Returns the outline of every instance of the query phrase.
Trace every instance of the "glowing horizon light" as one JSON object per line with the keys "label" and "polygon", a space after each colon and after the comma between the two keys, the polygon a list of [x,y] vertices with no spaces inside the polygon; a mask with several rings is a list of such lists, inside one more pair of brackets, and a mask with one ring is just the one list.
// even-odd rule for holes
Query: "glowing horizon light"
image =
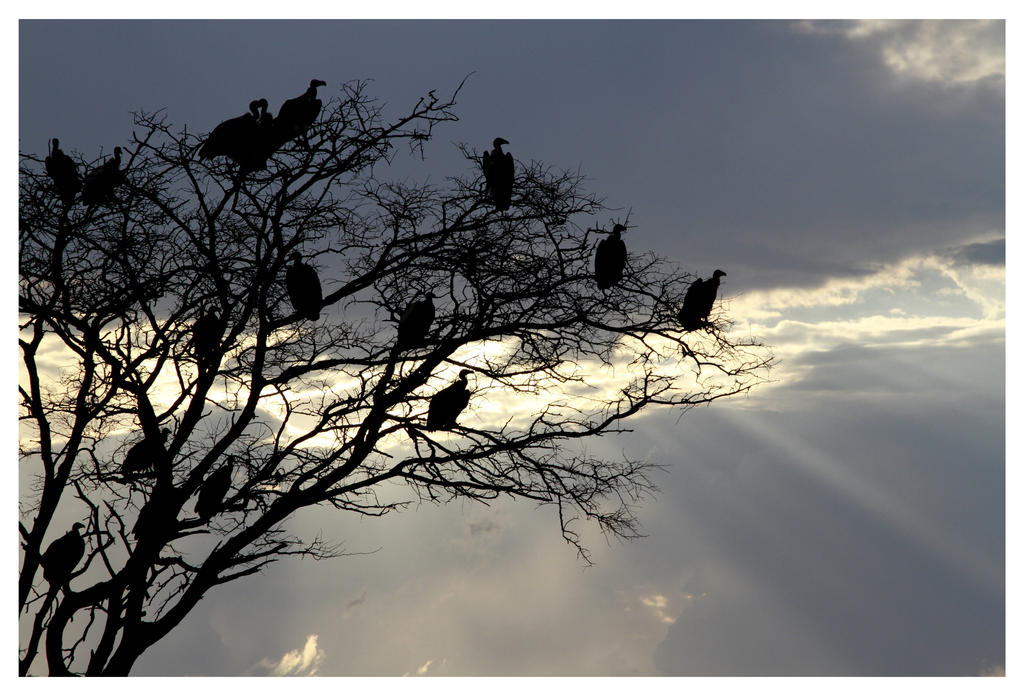
{"label": "glowing horizon light", "polygon": [[[773,368],[772,381],[753,391],[749,400],[727,404],[730,409],[754,409],[762,407],[784,385],[802,381],[812,369],[803,356],[826,353],[849,345],[869,349],[960,348],[1005,341],[1005,265],[958,264],[947,255],[928,253],[908,257],[863,276],[829,279],[817,287],[777,288],[753,291],[728,299],[730,316],[739,318],[733,330],[756,335],[772,347],[779,364]],[[837,308],[843,308],[843,317],[837,318]]]}
{"label": "glowing horizon light", "polygon": [[[777,387],[805,378],[811,368],[801,362],[801,356],[830,351],[845,345],[875,348],[965,347],[980,342],[1001,340],[1005,333],[1005,266],[957,264],[948,256],[931,253],[907,258],[863,276],[831,279],[816,287],[776,288],[723,297],[723,317],[733,319],[732,340],[753,336],[771,346],[778,362],[768,381],[750,394],[750,399],[729,401],[730,407],[741,410],[758,409]],[[562,416],[596,417],[649,369],[657,376],[675,381],[673,394],[700,393],[729,385],[713,374],[698,375],[670,340],[655,335],[643,347],[628,335],[619,340],[604,361],[592,357],[560,364],[560,379],[540,374],[519,379],[515,390],[485,375],[489,367],[507,364],[518,347],[517,338],[492,339],[460,347],[413,395],[419,401],[398,405],[397,416],[425,417],[429,397],[452,382],[464,365],[476,370],[470,378],[472,400],[459,422],[472,427],[494,429],[528,424],[536,414],[549,410]],[[265,390],[257,408],[274,424],[289,418],[283,433],[290,439],[302,438],[316,419],[316,404],[358,393],[366,374],[343,368],[322,371],[312,378]],[[69,363],[75,364],[75,355],[54,335],[45,336],[36,357],[44,389],[57,390]],[[148,395],[156,410],[164,410],[182,396],[174,365],[167,361]],[[227,409],[237,408],[250,397],[245,383],[218,378],[206,397]],[[338,447],[344,440],[340,432],[327,431],[301,442],[302,449]],[[126,436],[138,429],[134,417],[126,415],[106,426],[105,435]],[[240,335],[225,356],[225,364],[255,345],[254,335]],[[696,331],[683,338],[699,349],[709,338]],[[195,378],[195,364],[185,360],[178,364],[186,380]],[[642,366],[634,362],[635,355],[651,348],[655,359]],[[406,441],[404,432],[385,437],[387,446]],[[270,341],[286,339],[290,329],[281,329]],[[834,318],[836,307],[846,307],[845,318]],[[956,301],[961,303],[957,315],[947,314]],[[31,427],[21,427],[22,437],[31,436]],[[143,371],[154,369],[155,360],[142,365]],[[20,378],[23,384],[27,373],[20,363]],[[399,362],[399,372],[412,363]],[[372,369],[379,376],[384,368]]]}

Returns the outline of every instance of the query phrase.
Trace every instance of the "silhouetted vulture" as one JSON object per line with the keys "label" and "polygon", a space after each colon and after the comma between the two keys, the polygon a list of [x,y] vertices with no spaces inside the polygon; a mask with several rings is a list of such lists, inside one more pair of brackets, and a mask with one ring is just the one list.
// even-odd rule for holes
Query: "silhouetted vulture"
{"label": "silhouetted vulture", "polygon": [[122,463],[122,472],[125,477],[137,477],[154,473],[154,465],[161,466],[166,464],[167,455],[164,445],[171,431],[167,428],[163,428],[157,438],[147,437],[132,446],[128,451]]}
{"label": "silhouetted vulture", "polygon": [[624,243],[621,239],[621,232],[626,231],[626,227],[616,223],[609,237],[601,241],[597,246],[594,263],[598,287],[603,290],[615,285],[621,280],[626,260],[626,248]]}
{"label": "silhouetted vulture", "polygon": [[317,97],[317,87],[327,85],[324,81],[317,79],[312,79],[306,91],[302,95],[285,101],[280,108],[277,116],[274,120],[274,141],[276,148],[295,138],[305,134],[314,123],[322,108],[322,102]]}
{"label": "silhouetted vulture", "polygon": [[107,160],[101,165],[91,170],[85,177],[82,188],[81,197],[83,203],[90,205],[113,201],[113,189],[121,183],[123,173],[120,168],[122,149],[117,145],[113,152],[113,157]]}
{"label": "silhouetted vulture", "polygon": [[47,173],[53,180],[59,196],[66,207],[70,207],[73,203],[75,196],[82,187],[82,181],[76,164],[67,154],[60,150],[58,138],[53,138],[51,152],[45,159],[45,168]]}
{"label": "silhouetted vulture", "polygon": [[210,474],[202,485],[194,509],[197,515],[204,519],[211,518],[217,513],[230,489],[232,480],[233,456],[228,456],[226,464]]}
{"label": "silhouetted vulture", "polygon": [[303,317],[314,321],[318,319],[323,302],[321,285],[316,270],[311,266],[302,262],[300,253],[294,252],[290,255],[293,263],[288,269],[286,275],[286,286],[290,301],[295,311]]}
{"label": "silhouetted vulture", "polygon": [[273,115],[268,111],[269,103],[266,98],[262,98],[258,101],[259,111],[259,115],[257,121],[260,128],[267,132],[269,132],[273,125],[274,119]]}
{"label": "silhouetted vulture", "polygon": [[275,120],[273,114],[268,111],[269,103],[265,98],[260,98],[259,103],[259,116],[257,120],[259,129],[256,148],[253,153],[253,162],[250,168],[256,170],[266,168],[267,161],[276,149],[274,124]]}
{"label": "silhouetted vulture", "polygon": [[727,275],[724,271],[715,270],[712,278],[705,280],[699,278],[692,283],[685,295],[683,305],[678,314],[678,319],[685,331],[694,331],[705,326],[713,305],[716,298],[721,276]]}
{"label": "silhouetted vulture", "polygon": [[[166,489],[158,486],[153,492],[149,499],[140,510],[136,521],[131,530],[132,534],[137,540],[145,536],[153,538],[160,537],[170,531],[171,512],[170,508],[172,501]],[[175,513],[174,520],[178,517]]]}
{"label": "silhouetted vulture", "polygon": [[434,293],[428,292],[423,299],[414,301],[410,303],[399,319],[397,345],[400,349],[421,345],[425,340],[435,316],[435,308],[433,303]]}
{"label": "silhouetted vulture", "polygon": [[258,119],[259,115],[259,100],[254,100],[249,103],[249,112],[237,117],[229,119],[220,123],[211,131],[199,152],[200,159],[207,159],[219,156],[226,156],[238,163],[246,150],[255,144],[259,135]]}
{"label": "silhouetted vulture", "polygon": [[210,309],[202,314],[193,324],[193,346],[196,353],[196,358],[199,363],[204,364],[210,363],[216,355],[224,329],[224,322],[219,318],[214,310]]}
{"label": "silhouetted vulture", "polygon": [[469,403],[470,392],[467,386],[467,375],[474,371],[468,369],[464,369],[459,372],[459,377],[452,384],[438,392],[431,398],[427,418],[427,428],[432,430],[441,429],[450,429],[455,427],[457,418]]}
{"label": "silhouetted vulture", "polygon": [[488,190],[491,196],[492,201],[497,210],[504,211],[510,207],[514,175],[514,161],[512,155],[502,151],[501,146],[509,142],[500,137],[493,140],[493,150],[489,153],[485,151],[482,157],[482,166]]}
{"label": "silhouetted vulture", "polygon": [[43,569],[43,577],[51,586],[62,587],[67,584],[75,568],[81,560],[85,551],[85,542],[78,530],[85,526],[80,522],[74,524],[71,530],[61,537],[53,541],[42,554],[40,562]]}

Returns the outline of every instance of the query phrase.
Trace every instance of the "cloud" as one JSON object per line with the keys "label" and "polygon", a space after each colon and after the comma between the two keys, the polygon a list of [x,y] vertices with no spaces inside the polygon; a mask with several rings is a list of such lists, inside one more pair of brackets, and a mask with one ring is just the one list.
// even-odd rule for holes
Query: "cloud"
{"label": "cloud", "polygon": [[442,658],[439,662],[433,659],[429,659],[422,665],[414,670],[414,672],[406,672],[402,674],[403,677],[416,676],[425,676],[429,675],[436,676],[440,675],[447,665],[447,658]]}
{"label": "cloud", "polygon": [[[921,289],[930,294],[939,284],[955,287],[957,292],[977,303],[988,314],[995,309],[997,314],[1004,310],[998,285],[1004,282],[1005,273],[997,267],[1004,255],[1005,239],[965,244],[940,252],[920,252],[893,263],[882,264],[867,272],[856,275],[828,278],[814,287],[778,287],[747,292],[730,300],[739,317],[764,319],[783,318],[790,309],[827,308],[832,316],[836,307],[864,304],[872,291],[881,291],[889,295],[889,306],[900,306],[907,294]],[[992,295],[999,300],[997,306],[989,306],[989,299]]]}
{"label": "cloud", "polygon": [[894,374],[864,372],[872,379],[854,378],[841,366],[825,364],[822,356],[847,357],[851,349],[863,349],[864,364],[894,357],[896,351],[922,351],[939,358],[954,351],[970,364],[972,351],[1003,345],[1005,334],[1005,266],[963,262],[968,258],[992,259],[1002,239],[973,243],[945,251],[913,256],[857,277],[831,278],[815,288],[785,287],[749,292],[725,300],[726,315],[736,320],[735,331],[756,336],[772,347],[779,362],[771,377],[777,381],[754,391],[750,400],[727,404],[739,408],[758,408],[780,388],[822,390],[881,390],[892,393],[909,388],[918,389],[923,385],[903,384],[907,370]]}
{"label": "cloud", "polygon": [[674,624],[675,618],[668,610],[669,601],[664,595],[658,594],[654,594],[649,596],[644,596],[639,599],[641,603],[652,610],[660,623],[667,624]]}
{"label": "cloud", "polygon": [[859,20],[851,22],[802,22],[797,25],[800,30],[812,33],[837,33],[872,46],[878,51],[885,63],[894,73],[921,80],[951,84],[971,83],[995,77],[1001,85],[1005,77],[1005,23],[1001,20]]}
{"label": "cloud", "polygon": [[271,676],[315,676],[319,667],[324,659],[325,655],[318,647],[318,634],[310,634],[307,638],[303,648],[290,651],[286,653],[277,661],[265,658],[259,662],[253,671]]}
{"label": "cloud", "polygon": [[958,265],[969,265],[976,264],[994,266],[1005,266],[1005,238],[1000,238],[995,240],[964,245],[954,249],[949,253],[949,257]]}

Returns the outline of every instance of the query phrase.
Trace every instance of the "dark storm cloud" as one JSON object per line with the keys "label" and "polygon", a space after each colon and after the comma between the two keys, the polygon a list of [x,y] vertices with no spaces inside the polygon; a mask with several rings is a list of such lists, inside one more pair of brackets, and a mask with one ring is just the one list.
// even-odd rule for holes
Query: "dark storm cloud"
{"label": "dark storm cloud", "polygon": [[[728,27],[731,41],[738,41],[739,50],[719,56],[713,68],[697,60],[713,50],[714,34],[687,44],[691,56],[676,79],[680,94],[679,112],[687,114],[659,159],[652,152],[652,196],[676,202],[679,219],[660,221],[668,234],[680,235],[679,257],[703,267],[738,262],[744,272],[729,274],[734,284],[768,285],[786,276],[801,284],[844,267],[847,274],[859,272],[865,262],[885,262],[1003,226],[1003,94],[986,86],[939,86],[911,81],[895,84],[880,55],[852,43],[812,36],[793,37],[783,25]],[[649,207],[633,200],[641,212]]]}
{"label": "dark storm cloud", "polygon": [[959,265],[972,265],[977,264],[984,265],[1005,266],[1005,237],[989,242],[968,244],[952,251],[949,256]]}
{"label": "dark storm cloud", "polygon": [[315,76],[328,81],[329,95],[346,79],[375,78],[373,89],[392,109],[412,102],[428,89],[451,90],[469,71],[476,71],[459,99],[460,122],[440,131],[424,167],[409,163],[407,172],[436,177],[467,168],[449,143],[462,140],[480,149],[500,134],[516,157],[585,171],[610,205],[632,207],[630,248],[653,248],[701,274],[725,267],[735,288],[817,284],[829,277],[862,274],[870,265],[963,242],[1004,227],[1004,93],[990,81],[947,83],[895,77],[876,42],[851,40],[835,33],[808,33],[787,22],[706,21],[434,22],[24,22],[21,28],[20,105],[22,149],[41,153],[52,136],[92,157],[126,142],[132,129],[130,110],[166,108],[170,122],[200,131],[244,110],[250,98],[266,96],[274,109]]}
{"label": "dark storm cloud", "polygon": [[[802,367],[802,373],[787,381],[786,389],[801,394],[799,398],[808,399],[806,392],[857,392],[905,398],[924,399],[969,393],[974,397],[1001,403],[1003,395],[1003,366],[1005,359],[1005,344],[1000,334],[967,347],[933,346],[916,346],[911,349],[896,346],[868,347],[853,345],[840,345],[828,351],[807,352],[794,357],[792,361]],[[922,369],[921,366],[957,366],[949,373],[941,369]]]}

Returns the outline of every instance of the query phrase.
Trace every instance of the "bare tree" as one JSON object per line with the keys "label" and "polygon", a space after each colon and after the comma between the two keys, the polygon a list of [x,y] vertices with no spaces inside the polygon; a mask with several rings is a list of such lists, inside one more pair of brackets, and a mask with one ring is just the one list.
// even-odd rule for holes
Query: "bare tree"
{"label": "bare tree", "polygon": [[[402,151],[420,157],[436,126],[456,121],[455,100],[428,93],[401,118],[389,121],[362,82],[353,82],[328,101],[311,130],[271,154],[267,167],[241,170],[228,159],[197,159],[203,138],[173,128],[162,114],[139,113],[111,195],[97,204],[65,203],[37,156],[22,155],[20,174],[20,458],[38,485],[22,493],[20,611],[32,630],[19,655],[22,675],[39,659],[51,675],[127,675],[140,655],[167,634],[215,587],[245,577],[290,554],[318,559],[343,554],[330,540],[295,538],[286,527],[293,512],[323,504],[344,512],[378,517],[417,500],[523,498],[557,507],[563,537],[587,560],[578,522],[592,520],[608,535],[629,539],[639,534],[633,508],[653,489],[648,461],[596,459],[580,447],[587,439],[625,431],[627,419],[653,406],[687,408],[744,392],[763,379],[772,357],[755,341],[729,339],[720,313],[705,330],[683,334],[675,318],[691,277],[648,251],[631,250],[621,282],[599,291],[593,275],[594,217],[604,211],[601,200],[584,191],[582,175],[518,159],[510,208],[498,212],[488,195],[477,151],[464,145],[465,171],[436,185],[379,179]],[[73,522],[83,522],[86,551],[66,582],[46,583],[39,567],[48,542],[64,534]],[[294,254],[318,270],[323,289],[316,321],[292,307],[287,279]],[[471,395],[467,410],[428,429],[431,397],[463,378]],[[437,310],[421,340],[396,343],[396,328],[408,306],[430,293]],[[504,416],[478,408],[487,403],[507,404]]]}

